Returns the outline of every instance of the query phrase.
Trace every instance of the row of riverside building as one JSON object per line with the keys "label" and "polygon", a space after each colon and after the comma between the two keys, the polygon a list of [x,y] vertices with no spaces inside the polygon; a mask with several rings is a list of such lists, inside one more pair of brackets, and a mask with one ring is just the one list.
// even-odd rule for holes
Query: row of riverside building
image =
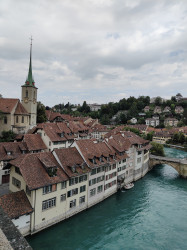
{"label": "row of riverside building", "polygon": [[[137,180],[144,176],[148,171],[149,152],[150,146],[149,142],[129,131],[125,131],[110,135],[101,142],[91,139],[76,140],[65,148],[55,147],[49,151],[49,145],[47,151],[37,135],[38,144],[44,148],[41,151],[24,152],[14,159],[9,161],[6,167],[10,172],[10,179],[9,188],[11,193],[0,197],[0,205],[6,212],[23,235],[33,234],[54,224],[70,217],[100,202],[113,194],[124,185]],[[25,148],[29,148],[28,140]],[[17,142],[18,146],[23,145]]]}

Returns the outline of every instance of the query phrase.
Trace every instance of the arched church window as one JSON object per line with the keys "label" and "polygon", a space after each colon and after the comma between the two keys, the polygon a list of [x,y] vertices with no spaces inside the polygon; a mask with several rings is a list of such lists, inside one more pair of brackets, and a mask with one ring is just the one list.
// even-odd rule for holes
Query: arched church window
{"label": "arched church window", "polygon": [[26,96],[28,99],[28,90],[26,90]]}
{"label": "arched church window", "polygon": [[16,123],[18,123],[18,116],[16,116]]}

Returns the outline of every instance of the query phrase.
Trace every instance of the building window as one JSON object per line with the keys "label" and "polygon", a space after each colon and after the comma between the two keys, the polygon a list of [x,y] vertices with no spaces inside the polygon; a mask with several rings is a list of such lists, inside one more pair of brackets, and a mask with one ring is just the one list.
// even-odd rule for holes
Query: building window
{"label": "building window", "polygon": [[112,170],[113,169],[117,168],[116,167],[116,164],[113,164]]}
{"label": "building window", "polygon": [[69,181],[69,186],[76,184],[75,183],[75,179],[73,178],[72,177]]}
{"label": "building window", "polygon": [[22,116],[22,123],[24,123],[24,116]]}
{"label": "building window", "polygon": [[80,193],[86,191],[86,185],[82,186],[80,188]]}
{"label": "building window", "polygon": [[28,98],[28,90],[26,90],[26,98]]}
{"label": "building window", "polygon": [[53,207],[56,206],[56,197],[54,197],[54,198],[46,200],[42,202],[42,210],[45,210]]}
{"label": "building window", "polygon": [[140,163],[141,162],[141,158],[138,158],[137,161],[137,163]]}
{"label": "building window", "polygon": [[98,185],[97,192],[97,193],[101,193],[103,190],[103,185],[99,186]]}
{"label": "building window", "polygon": [[7,124],[7,116],[4,116],[4,124]]}
{"label": "building window", "polygon": [[52,185],[47,186],[43,187],[43,194],[46,194],[52,192]]}
{"label": "building window", "polygon": [[49,141],[49,146],[51,146],[51,141]]}
{"label": "building window", "polygon": [[26,194],[30,196],[31,196],[31,189],[30,191],[27,185],[26,186]]}
{"label": "building window", "polygon": [[15,167],[15,172],[19,174],[20,176],[21,174],[20,169],[17,167]]}
{"label": "building window", "polygon": [[14,177],[12,177],[12,184],[18,188],[20,189],[21,187],[21,182]]}
{"label": "building window", "polygon": [[75,199],[71,201],[70,202],[70,208],[76,207],[76,199]]}
{"label": "building window", "polygon": [[85,203],[85,196],[83,196],[79,198],[79,204]]}
{"label": "building window", "polygon": [[20,122],[19,121],[19,117],[17,115],[16,117],[16,123]]}
{"label": "building window", "polygon": [[96,193],[96,188],[94,188],[90,190],[90,197],[94,196]]}
{"label": "building window", "polygon": [[65,181],[61,183],[61,189],[65,189],[66,187],[66,181]]}
{"label": "building window", "polygon": [[74,188],[76,189],[73,189],[69,191],[68,192],[67,198],[68,197],[70,197],[74,195],[78,194],[78,188]]}
{"label": "building window", "polygon": [[61,202],[62,202],[66,200],[66,194],[62,194],[60,198]]}
{"label": "building window", "polygon": [[92,175],[96,174],[96,169],[92,169],[91,174]]}

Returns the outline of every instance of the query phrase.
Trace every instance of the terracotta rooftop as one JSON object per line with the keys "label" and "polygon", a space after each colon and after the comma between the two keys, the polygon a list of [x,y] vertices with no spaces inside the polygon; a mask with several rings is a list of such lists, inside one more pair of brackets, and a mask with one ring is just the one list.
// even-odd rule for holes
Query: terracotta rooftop
{"label": "terracotta rooftop", "polygon": [[43,150],[47,149],[47,148],[42,139],[40,135],[38,134],[25,134],[23,139],[26,144],[29,151],[39,150]]}
{"label": "terracotta rooftop", "polygon": [[[94,143],[93,140],[78,140],[80,141],[76,141],[76,143],[81,152],[85,159],[87,163],[91,168],[95,168],[97,166],[106,164],[107,162],[106,158],[109,157],[110,162],[113,162],[112,156],[116,155],[115,154],[115,151],[105,143],[104,142]],[[103,159],[103,161],[101,163],[100,158],[101,156]],[[95,163],[93,163],[92,159],[95,159]]]}
{"label": "terracotta rooftop", "polygon": [[20,102],[17,104],[17,106],[14,114],[19,115],[29,115],[29,114]]}
{"label": "terracotta rooftop", "polygon": [[[71,147],[73,148],[55,149],[54,150],[54,151],[56,154],[65,171],[69,177],[77,176],[78,175],[82,175],[90,171],[90,170],[87,165],[78,151],[75,147]],[[72,167],[76,166],[76,171],[74,172],[72,171]],[[83,166],[84,164],[84,169],[80,166]]]}
{"label": "terracotta rooftop", "polygon": [[[26,144],[23,142],[1,142],[0,145],[0,160],[4,161],[8,161],[16,158],[20,155],[22,154],[22,150],[27,150]],[[11,152],[11,154],[10,154],[7,152]]]}
{"label": "terracotta rooftop", "polygon": [[8,215],[11,219],[13,219],[26,214],[32,213],[33,210],[29,201],[24,191],[22,190],[20,191],[11,193],[4,195],[0,197],[0,205],[3,209]]}
{"label": "terracotta rooftop", "polygon": [[19,99],[4,98],[0,98],[0,111],[2,111],[4,113],[11,113],[16,106],[19,101]]}
{"label": "terracotta rooftop", "polygon": [[[39,153],[29,154],[23,155],[10,162],[10,164],[19,168],[24,180],[29,188],[31,190],[35,189],[52,184],[58,183],[67,180],[68,178],[67,176],[55,159],[51,152],[42,152],[44,153]],[[50,177],[48,173],[47,172],[46,168],[50,167],[50,163],[51,163],[51,167],[55,166],[57,167],[57,171],[56,176]],[[46,166],[44,165],[47,164]]]}

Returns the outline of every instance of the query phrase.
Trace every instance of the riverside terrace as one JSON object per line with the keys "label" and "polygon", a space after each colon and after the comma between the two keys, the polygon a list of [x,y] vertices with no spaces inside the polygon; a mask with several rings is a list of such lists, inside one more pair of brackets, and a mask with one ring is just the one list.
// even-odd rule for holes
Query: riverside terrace
{"label": "riverside terrace", "polygon": [[[116,192],[120,186],[126,184],[132,180],[136,180],[144,176],[148,170],[147,168],[149,157],[149,143],[141,138],[132,134],[127,133],[126,135],[118,135],[114,136],[119,145],[118,150],[116,145],[107,143],[107,141],[96,143],[91,140],[80,140],[75,143],[76,147],[64,149],[57,149],[52,152],[45,152],[22,155],[9,162],[10,170],[10,187],[11,195],[16,196],[21,190],[25,193],[24,202],[29,202],[32,209],[29,213],[23,214],[16,214],[16,218],[12,218],[12,220],[16,219],[16,224],[20,231],[25,235],[32,234],[48,227],[98,203]],[[10,210],[16,208],[15,204],[11,206],[11,201],[9,195],[0,197],[1,204],[5,204],[4,210],[12,214]],[[10,201],[8,208],[4,201],[5,199]]]}

